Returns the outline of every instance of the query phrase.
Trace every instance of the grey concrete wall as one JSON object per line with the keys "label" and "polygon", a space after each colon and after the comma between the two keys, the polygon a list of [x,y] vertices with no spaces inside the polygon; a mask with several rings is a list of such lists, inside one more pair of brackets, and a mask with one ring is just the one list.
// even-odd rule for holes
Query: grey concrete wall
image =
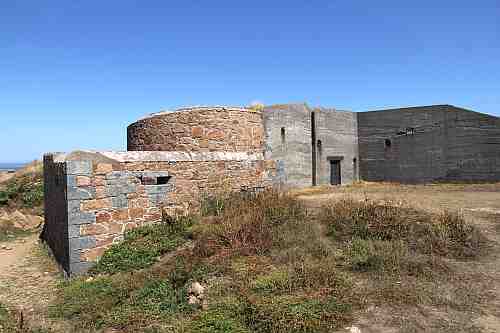
{"label": "grey concrete wall", "polygon": [[[358,127],[360,166],[360,178],[370,181],[392,181],[408,183],[418,183],[439,180],[499,180],[500,136],[498,118],[446,105],[432,106],[376,111],[358,113]],[[385,139],[392,141],[390,147],[385,146]]]}
{"label": "grey concrete wall", "polygon": [[500,181],[500,118],[463,109],[450,107],[450,111],[446,115],[447,129],[446,180],[452,180]]}
{"label": "grey concrete wall", "polygon": [[354,165],[354,161],[358,162],[357,118],[356,113],[344,111],[337,111],[333,109],[321,108],[317,108],[313,111],[316,113],[315,119],[316,127],[316,145],[317,167],[317,185],[330,184],[330,163],[329,158],[334,157],[341,157],[341,180],[342,184],[350,184],[357,179],[357,172],[358,168]]}
{"label": "grey concrete wall", "polygon": [[[312,165],[311,130],[311,112],[305,104],[289,104],[285,105],[277,105],[265,107],[262,113],[264,124],[264,151],[266,159],[278,160],[278,165],[283,167],[284,181],[288,187],[303,187],[312,185],[311,175]],[[281,134],[281,128],[285,128],[285,136],[283,142]]]}

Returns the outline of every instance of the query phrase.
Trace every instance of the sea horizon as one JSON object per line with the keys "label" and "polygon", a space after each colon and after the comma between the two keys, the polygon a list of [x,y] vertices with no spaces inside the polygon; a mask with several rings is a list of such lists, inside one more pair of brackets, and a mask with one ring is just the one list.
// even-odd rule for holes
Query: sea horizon
{"label": "sea horizon", "polygon": [[17,170],[21,168],[27,164],[27,162],[7,162],[3,163],[0,163],[0,171],[15,170]]}

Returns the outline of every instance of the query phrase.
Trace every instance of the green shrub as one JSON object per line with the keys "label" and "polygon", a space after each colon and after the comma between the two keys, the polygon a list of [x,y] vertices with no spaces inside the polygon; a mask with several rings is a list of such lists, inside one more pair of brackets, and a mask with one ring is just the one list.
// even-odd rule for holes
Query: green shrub
{"label": "green shrub", "polygon": [[397,273],[401,267],[403,262],[407,257],[407,245],[399,241],[375,241],[359,239],[354,239],[349,245],[346,250],[348,258],[348,262],[351,269],[355,271],[378,271],[387,274]]}
{"label": "green shrub", "polygon": [[481,253],[485,240],[478,230],[456,213],[445,212],[441,214],[434,214],[394,204],[390,202],[378,203],[371,201],[363,201],[344,200],[324,206],[320,213],[320,220],[328,226],[329,236],[337,240],[351,240],[355,239],[388,241],[397,240],[404,240],[412,250],[422,253],[431,253],[454,257],[474,257]]}
{"label": "green shrub", "polygon": [[8,193],[5,191],[0,191],[0,205],[6,205],[8,203],[9,197]]}

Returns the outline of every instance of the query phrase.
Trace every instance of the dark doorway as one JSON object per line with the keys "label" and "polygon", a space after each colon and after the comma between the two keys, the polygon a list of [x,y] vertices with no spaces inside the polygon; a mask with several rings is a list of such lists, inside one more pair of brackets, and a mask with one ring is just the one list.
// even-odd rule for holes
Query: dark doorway
{"label": "dark doorway", "polygon": [[340,160],[330,160],[331,173],[330,174],[330,184],[333,185],[340,185],[341,183],[341,167]]}

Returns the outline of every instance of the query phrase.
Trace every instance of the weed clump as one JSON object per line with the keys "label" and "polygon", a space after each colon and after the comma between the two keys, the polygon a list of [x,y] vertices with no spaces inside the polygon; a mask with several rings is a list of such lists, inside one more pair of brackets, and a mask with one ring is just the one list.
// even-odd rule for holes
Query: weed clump
{"label": "weed clump", "polygon": [[418,252],[458,258],[478,256],[484,243],[484,239],[476,228],[467,222],[456,213],[446,212],[439,214],[434,214],[394,204],[390,202],[379,203],[372,201],[363,201],[343,200],[323,207],[320,216],[321,221],[327,225],[330,236],[337,240],[352,240],[356,239],[378,241],[404,241],[411,250]]}

